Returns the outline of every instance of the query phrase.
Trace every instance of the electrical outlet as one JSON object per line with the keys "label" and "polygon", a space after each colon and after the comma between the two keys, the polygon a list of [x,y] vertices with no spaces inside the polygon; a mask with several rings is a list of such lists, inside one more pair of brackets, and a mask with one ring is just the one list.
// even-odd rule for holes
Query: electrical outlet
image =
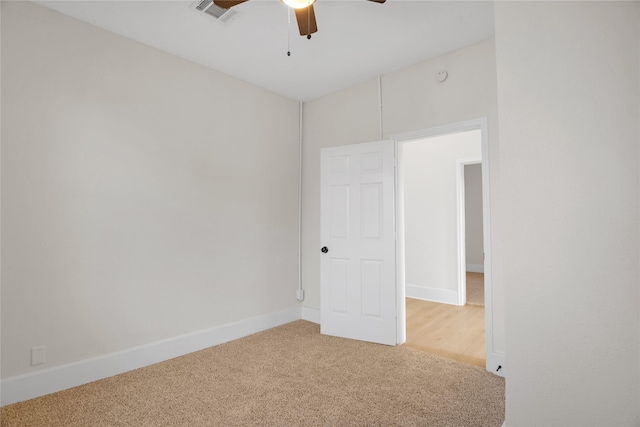
{"label": "electrical outlet", "polygon": [[46,357],[45,346],[40,346],[36,347],[31,348],[31,366],[35,366],[37,365],[44,364],[46,360]]}
{"label": "electrical outlet", "polygon": [[299,301],[303,301],[304,299],[304,290],[301,289],[297,291],[297,300]]}

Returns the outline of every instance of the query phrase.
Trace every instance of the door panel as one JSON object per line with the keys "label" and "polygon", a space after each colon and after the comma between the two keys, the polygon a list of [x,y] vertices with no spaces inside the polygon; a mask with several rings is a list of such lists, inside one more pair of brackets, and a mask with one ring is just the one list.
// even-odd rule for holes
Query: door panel
{"label": "door panel", "polygon": [[331,287],[329,291],[331,299],[331,303],[330,308],[333,313],[348,313],[348,306],[349,276],[349,260],[343,259],[332,258],[329,262],[330,285]]}
{"label": "door panel", "polygon": [[382,262],[378,260],[362,260],[361,265],[362,269],[361,274],[362,285],[363,315],[366,316],[380,317],[381,313],[381,303],[382,277]]}
{"label": "door panel", "polygon": [[391,345],[396,345],[396,278],[394,198],[395,180],[393,145],[392,141],[385,141],[322,149],[321,160],[321,245],[329,250],[321,255],[321,332],[325,334]]}
{"label": "door panel", "polygon": [[381,239],[383,236],[383,226],[382,221],[383,217],[382,194],[382,183],[361,184],[361,209],[362,239]]}
{"label": "door panel", "polygon": [[330,207],[331,211],[329,216],[331,235],[332,238],[348,238],[349,232],[349,186],[332,186],[330,189]]}

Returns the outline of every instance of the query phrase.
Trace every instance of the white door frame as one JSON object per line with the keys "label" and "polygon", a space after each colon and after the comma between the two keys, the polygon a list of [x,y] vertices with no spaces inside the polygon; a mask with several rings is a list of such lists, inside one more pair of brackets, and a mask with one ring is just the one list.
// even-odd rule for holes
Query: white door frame
{"label": "white door frame", "polygon": [[482,160],[483,226],[485,261],[484,262],[485,302],[485,332],[486,354],[486,367],[491,373],[494,360],[489,360],[494,353],[493,346],[493,318],[491,238],[491,225],[489,147],[489,143],[487,131],[487,117],[475,119],[392,135],[395,144],[396,156],[396,220],[397,238],[396,242],[397,282],[397,328],[398,344],[404,343],[406,339],[405,279],[404,244],[404,217],[403,182],[401,171],[402,165],[402,151],[401,144],[406,142],[454,133],[476,130],[481,130]]}
{"label": "white door frame", "polygon": [[456,182],[457,212],[457,240],[458,292],[457,305],[462,306],[466,305],[466,227],[465,196],[466,192],[465,183],[465,174],[464,169],[465,165],[482,164],[482,158],[470,158],[468,159],[460,159],[456,160]]}

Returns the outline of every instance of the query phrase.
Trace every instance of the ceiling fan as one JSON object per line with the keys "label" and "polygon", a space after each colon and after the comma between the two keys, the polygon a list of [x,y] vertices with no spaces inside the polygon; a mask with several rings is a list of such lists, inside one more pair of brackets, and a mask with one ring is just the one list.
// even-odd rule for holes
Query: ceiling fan
{"label": "ceiling fan", "polygon": [[[294,9],[301,37],[306,35],[309,40],[311,38],[311,34],[317,32],[317,25],[313,5],[316,0],[282,0],[286,5]],[[228,9],[249,0],[214,0],[213,3],[218,6],[225,9]],[[367,0],[377,3],[383,3],[387,0]]]}

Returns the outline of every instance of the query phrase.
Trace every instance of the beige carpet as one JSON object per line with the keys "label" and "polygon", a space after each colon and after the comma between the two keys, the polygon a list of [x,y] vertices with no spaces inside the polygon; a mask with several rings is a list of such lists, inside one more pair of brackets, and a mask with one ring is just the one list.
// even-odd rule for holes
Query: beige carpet
{"label": "beige carpet", "polygon": [[477,273],[467,272],[466,274],[467,282],[466,280],[467,288],[467,304],[472,305],[483,306],[485,305],[484,292],[484,273]]}
{"label": "beige carpet", "polygon": [[504,418],[504,380],[479,368],[421,352],[404,346],[390,347],[319,335],[319,326],[305,321],[298,321],[254,335],[158,364],[47,396],[2,408],[2,426],[246,426],[500,426]]}

